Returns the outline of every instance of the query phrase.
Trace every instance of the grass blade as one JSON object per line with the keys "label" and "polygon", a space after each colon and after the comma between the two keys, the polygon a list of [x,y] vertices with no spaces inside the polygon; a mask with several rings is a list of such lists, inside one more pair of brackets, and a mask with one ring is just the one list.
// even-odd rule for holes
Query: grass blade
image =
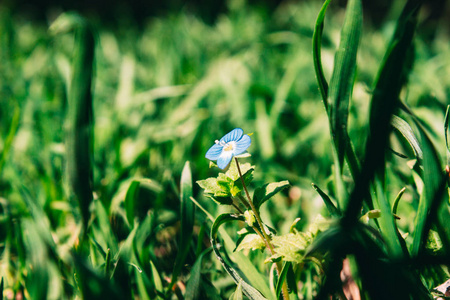
{"label": "grass blade", "polygon": [[127,191],[125,199],[125,207],[127,220],[130,227],[134,226],[135,210],[135,206],[136,202],[139,192],[140,182],[136,180],[134,180],[130,185]]}
{"label": "grass blade", "polygon": [[89,218],[89,207],[93,198],[92,184],[93,130],[93,119],[91,86],[93,78],[93,68],[95,43],[93,31],[85,19],[76,14],[63,14],[54,22],[49,29],[55,33],[61,33],[74,30],[75,34],[75,45],[73,61],[73,72],[68,97],[68,130],[66,139],[67,161],[67,168],[68,176],[73,195],[78,202],[80,208],[84,229],[86,229]]}
{"label": "grass blade", "polygon": [[13,113],[12,119],[10,124],[9,131],[4,143],[3,149],[0,155],[0,175],[1,175],[5,161],[10,150],[19,125],[20,117],[20,110],[19,106],[16,106]]}
{"label": "grass blade", "polygon": [[172,279],[167,291],[170,291],[172,287],[176,282],[176,280],[181,270],[188,253],[191,247],[191,240],[195,218],[195,206],[190,199],[192,196],[192,178],[190,166],[189,162],[186,162],[183,169],[181,179],[181,194],[180,198],[181,204],[181,231],[179,243],[177,256],[175,261],[174,268],[172,275]]}
{"label": "grass blade", "polygon": [[316,21],[312,39],[313,41],[313,57],[314,65],[316,76],[323,101],[326,110],[328,111],[328,105],[327,101],[328,95],[328,84],[324,75],[321,58],[321,50],[323,29],[326,10],[331,0],[326,0],[323,5],[319,13]]}
{"label": "grass blade", "polygon": [[433,145],[425,130],[421,124],[408,108],[404,106],[405,110],[407,110],[416,124],[420,143],[423,153],[423,171],[422,178],[424,186],[419,202],[419,205],[414,225],[415,230],[413,236],[413,242],[411,248],[411,255],[414,257],[420,254],[426,241],[426,235],[431,225],[430,222],[435,218],[442,196],[445,186],[445,179],[442,172],[441,163],[435,147]]}
{"label": "grass blade", "polygon": [[284,265],[282,270],[279,276],[276,286],[276,293],[277,299],[282,299],[282,287],[288,273],[288,271],[290,267],[292,264],[291,262],[286,262]]}
{"label": "grass blade", "polygon": [[[249,280],[251,284],[272,300],[275,299],[272,294],[267,282],[266,282],[265,278],[255,267],[249,258],[240,252],[234,252],[234,249],[236,249],[236,245],[228,234],[223,228],[219,228],[220,235],[221,235],[225,243],[225,248],[229,255],[236,263],[239,267],[242,272]],[[213,223],[216,222],[214,218],[201,204],[191,197],[191,201],[203,211],[209,220]]]}
{"label": "grass blade", "polygon": [[324,202],[328,210],[332,217],[339,217],[341,216],[341,212],[339,208],[336,207],[328,195],[324,192],[316,185],[313,183],[312,182],[312,186],[320,196]]}
{"label": "grass blade", "polygon": [[411,127],[406,121],[399,117],[395,115],[393,115],[391,121],[392,126],[399,131],[410,145],[417,159],[421,160],[423,157],[422,149],[421,149],[418,141]]}
{"label": "grass blade", "polygon": [[409,0],[406,4],[399,19],[392,39],[388,47],[382,64],[379,70],[371,103],[369,126],[370,133],[366,143],[364,164],[362,168],[361,176],[358,176],[355,181],[355,187],[350,196],[343,222],[355,222],[358,218],[362,202],[364,198],[368,194],[370,182],[373,178],[376,172],[382,172],[384,169],[384,155],[388,142],[388,138],[391,128],[390,121],[393,114],[399,104],[399,95],[407,74],[405,70],[407,63],[407,55],[410,50],[417,22],[417,15],[420,7],[421,1],[417,0]]}
{"label": "grass blade", "polygon": [[241,221],[245,221],[244,216],[239,216],[232,214],[222,214],[216,218],[211,229],[211,242],[215,255],[226,271],[230,275],[237,285],[240,284],[242,285],[242,290],[247,297],[252,300],[262,300],[266,298],[261,295],[261,293],[252,286],[245,281],[238,273],[235,269],[228,265],[222,257],[219,250],[219,244],[217,240],[217,233],[219,228],[222,224],[227,222],[240,220]]}
{"label": "grass blade", "polygon": [[352,93],[356,67],[356,58],[362,27],[362,6],[360,0],[350,0],[347,5],[345,18],[341,33],[341,38],[339,47],[335,55],[335,62],[330,84],[330,88],[328,98],[328,112],[331,130],[337,153],[338,162],[342,169],[346,149],[349,142],[347,132],[348,114],[350,98]]}

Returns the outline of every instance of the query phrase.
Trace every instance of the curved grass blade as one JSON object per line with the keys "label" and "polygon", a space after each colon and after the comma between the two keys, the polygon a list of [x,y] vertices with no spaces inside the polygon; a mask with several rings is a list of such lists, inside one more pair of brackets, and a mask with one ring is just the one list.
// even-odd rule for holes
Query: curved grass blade
{"label": "curved grass blade", "polygon": [[136,180],[134,180],[130,185],[127,191],[124,204],[125,204],[125,208],[127,220],[130,227],[132,227],[134,223],[135,213],[135,208],[136,200],[138,196],[140,184],[140,182]]}
{"label": "curved grass blade", "polygon": [[245,221],[244,216],[239,216],[232,214],[223,214],[218,216],[212,226],[211,231],[211,242],[215,255],[226,271],[230,275],[237,285],[241,283],[243,293],[250,299],[261,300],[266,299],[261,293],[249,284],[239,275],[237,271],[226,263],[221,254],[219,250],[219,244],[217,240],[217,233],[220,226],[224,223],[232,221]]}
{"label": "curved grass blade", "polygon": [[195,207],[190,199],[192,196],[192,177],[191,173],[190,164],[188,160],[184,166],[181,177],[181,193],[180,197],[181,207],[181,231],[179,243],[177,256],[175,260],[174,269],[172,274],[172,278],[167,291],[170,291],[173,286],[176,282],[178,276],[181,271],[183,265],[188,253],[191,248],[191,240],[195,218]]}
{"label": "curved grass blade", "polygon": [[[240,252],[234,252],[234,249],[236,249],[236,245],[229,235],[223,228],[219,228],[219,232],[225,243],[225,248],[228,253],[233,259],[240,268],[243,274],[249,279],[250,283],[270,299],[275,300],[275,298],[272,294],[268,284],[265,277],[256,269],[254,265],[249,258]],[[204,212],[208,219],[214,224],[215,218],[198,202],[191,196],[191,201]]]}
{"label": "curved grass blade", "polygon": [[335,55],[335,62],[330,84],[328,99],[328,112],[331,130],[337,153],[338,162],[342,172],[344,158],[348,140],[347,130],[349,106],[350,98],[352,93],[356,68],[356,59],[362,27],[362,6],[360,0],[350,0],[347,5],[346,13],[344,23],[341,32],[341,37],[339,47]]}
{"label": "curved grass blade", "polygon": [[[325,108],[330,119],[329,109],[328,96],[328,84],[324,75],[321,59],[321,55],[322,35],[323,31],[325,14],[328,6],[331,0],[326,0],[323,5],[319,13],[317,18],[313,35],[313,57],[315,72],[318,83],[319,88]],[[359,173],[360,165],[348,136],[347,132],[345,131],[345,136],[343,137],[343,141],[348,141],[344,143],[345,147],[345,152],[347,159],[348,164],[353,178],[357,177]],[[336,171],[340,174],[341,168]]]}
{"label": "curved grass blade", "polygon": [[316,76],[323,101],[326,110],[328,111],[328,105],[327,101],[328,95],[328,84],[324,75],[321,59],[321,50],[323,29],[324,25],[324,21],[326,10],[331,0],[326,0],[323,5],[318,15],[315,26],[312,39],[313,41],[313,57],[314,65]]}
{"label": "curved grass blade", "polygon": [[408,255],[407,250],[401,246],[405,243],[401,240],[401,235],[399,234],[391,208],[385,194],[385,187],[380,179],[376,176],[374,183],[374,188],[376,195],[375,207],[381,211],[381,218],[378,219],[378,223],[381,231],[386,242],[388,247],[388,252],[393,259],[400,259]]}
{"label": "curved grass blade", "polygon": [[443,176],[441,163],[435,147],[434,147],[423,126],[410,110],[403,104],[403,108],[411,115],[419,134],[419,139],[423,154],[423,170],[422,179],[424,183],[423,191],[420,197],[418,210],[415,221],[415,230],[413,236],[413,242],[411,248],[411,255],[414,257],[421,253],[426,241],[426,235],[431,225],[432,219],[436,217],[436,213],[441,202],[442,195],[445,187],[445,177]]}
{"label": "curved grass blade", "polygon": [[286,262],[284,265],[282,270],[279,276],[276,286],[276,293],[277,299],[282,299],[282,290],[283,284],[286,279],[287,274],[289,269],[292,264],[291,262]]}
{"label": "curved grass blade", "polygon": [[415,156],[419,161],[423,159],[423,154],[418,141],[411,127],[406,121],[399,117],[395,115],[393,115],[391,120],[391,124],[394,128],[398,130],[410,145],[413,151]]}
{"label": "curved grass blade", "polygon": [[[195,263],[192,268],[190,272],[190,277],[186,285],[186,291],[184,297],[187,300],[192,300],[201,299],[201,294],[202,288],[206,285],[203,281],[202,274],[202,264],[204,256],[212,251],[211,247],[204,250],[197,258]],[[212,295],[207,294],[210,299]]]}
{"label": "curved grass blade", "polygon": [[93,119],[91,86],[93,79],[93,67],[95,42],[93,30],[84,18],[74,13],[63,14],[51,25],[50,30],[54,33],[63,33],[69,31],[74,31],[75,35],[75,45],[73,61],[73,72],[68,95],[68,130],[66,140],[66,145],[67,153],[66,157],[67,163],[67,170],[71,191],[78,202],[80,209],[83,223],[84,235],[89,219],[89,207],[93,199],[92,183],[93,131]]}
{"label": "curved grass blade", "polygon": [[391,128],[390,121],[394,112],[397,108],[399,104],[399,97],[400,91],[405,81],[407,61],[408,54],[411,48],[414,34],[416,28],[418,12],[422,1],[418,0],[409,0],[406,4],[399,19],[392,39],[386,51],[385,56],[379,70],[371,103],[369,125],[370,133],[365,148],[365,156],[361,174],[355,180],[355,186],[350,196],[343,221],[345,223],[352,223],[357,221],[363,199],[369,195],[369,185],[376,172],[384,172],[384,160],[385,150],[388,144],[388,138]]}
{"label": "curved grass blade", "polygon": [[321,190],[318,186],[313,183],[312,182],[312,186],[320,196],[324,202],[328,210],[333,217],[339,217],[341,216],[341,212],[339,208],[337,208],[326,193]]}

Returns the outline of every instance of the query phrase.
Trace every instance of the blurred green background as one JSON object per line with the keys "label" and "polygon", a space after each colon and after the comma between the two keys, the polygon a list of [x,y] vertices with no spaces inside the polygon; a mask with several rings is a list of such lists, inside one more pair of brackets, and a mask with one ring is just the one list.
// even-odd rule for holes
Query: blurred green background
{"label": "blurred green background", "polygon": [[[69,253],[76,243],[80,217],[77,203],[73,201],[66,175],[66,148],[68,99],[73,69],[74,36],[70,33],[54,36],[48,28],[61,12],[74,10],[86,17],[94,29],[95,47],[92,89],[93,121],[92,167],[95,208],[91,207],[91,226],[100,228],[90,230],[93,267],[106,263],[106,248],[118,249],[134,227],[126,221],[125,197],[131,182],[136,179],[142,183],[134,213],[142,223],[151,212],[151,240],[146,246],[163,281],[170,276],[177,251],[180,217],[179,184],[184,163],[190,160],[193,182],[193,197],[215,216],[223,209],[203,196],[195,181],[216,175],[204,155],[214,141],[238,126],[253,134],[249,162],[256,166],[254,186],[271,181],[290,180],[291,188],[267,204],[261,212],[268,225],[286,233],[295,218],[300,217],[299,229],[305,227],[321,212],[325,214],[323,202],[310,185],[313,181],[332,194],[331,179],[333,161],[327,115],[317,85],[312,56],[312,36],[317,15],[323,3],[317,0],[303,1],[186,1],[176,0],[158,3],[137,1],[48,1],[4,1],[0,7],[0,162],[1,241],[2,259],[0,271],[9,293],[36,295],[40,282],[32,283],[30,273],[40,261],[52,261],[54,265],[48,268],[45,282],[57,282],[58,287],[42,297],[55,298],[74,295],[73,280],[65,278],[70,272]],[[445,162],[445,142],[443,136],[443,120],[450,93],[450,10],[448,0],[425,2],[414,42],[415,61],[401,97],[424,122],[441,157]],[[367,135],[369,106],[374,80],[404,1],[363,1],[364,20],[349,118],[349,133],[358,157],[362,159]],[[325,76],[330,79],[347,1],[336,1],[331,4],[325,20],[322,54]],[[393,134],[392,147],[409,158],[391,157],[387,169],[397,176],[389,182],[388,195],[393,199],[402,187],[416,185],[406,162],[413,157],[412,151]],[[411,219],[415,212],[419,195],[412,190],[404,195],[399,208],[399,228],[406,233],[414,229]],[[225,280],[214,285],[227,296],[233,288],[233,283]],[[205,215],[197,211],[195,241],[208,238],[198,235]],[[219,270],[212,280],[226,278],[213,258],[208,261],[210,270]],[[52,237],[55,254],[40,243],[45,233]],[[44,228],[37,240],[29,239],[35,225],[43,222]],[[103,208],[107,222],[99,221],[98,202]],[[193,265],[196,256],[189,254],[186,264]],[[352,184],[349,172],[345,169],[347,183]]]}

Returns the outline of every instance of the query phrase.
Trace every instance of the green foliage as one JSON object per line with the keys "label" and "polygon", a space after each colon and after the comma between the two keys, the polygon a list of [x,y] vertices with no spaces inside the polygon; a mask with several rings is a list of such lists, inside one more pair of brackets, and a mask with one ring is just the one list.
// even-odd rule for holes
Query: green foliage
{"label": "green foliage", "polygon": [[[373,19],[372,4],[349,0],[346,7],[327,1],[284,2],[268,13],[243,1],[227,1],[225,10],[213,24],[207,24],[187,9],[149,19],[147,25],[137,28],[132,20],[120,19],[116,29],[104,26],[101,20],[65,12],[49,27],[0,5],[0,270],[2,299],[162,299],[166,298],[203,299],[282,298],[286,282],[291,299],[342,298],[348,283],[342,283],[343,259],[349,257],[352,280],[362,299],[431,299],[431,291],[448,279],[450,236],[448,189],[450,160],[448,88],[450,84],[450,46],[445,18],[434,22],[434,13],[445,10],[423,0],[393,1],[388,12]],[[252,132],[251,163],[240,164],[249,199],[234,161],[225,173],[209,167],[204,155],[215,139],[236,126]],[[261,237],[265,233],[270,237],[274,253]],[[321,214],[327,221],[314,221]]]}
{"label": "green foliage", "polygon": [[[242,182],[239,176],[235,161],[233,160],[231,163],[229,168],[226,173],[219,173],[218,178],[210,178],[203,180],[196,181],[200,187],[204,189],[205,195],[220,204],[232,205],[233,201],[232,198],[240,195],[243,190]],[[245,183],[247,184],[251,182],[253,175],[254,167],[249,164],[250,163],[246,163],[241,165],[241,170]]]}
{"label": "green foliage", "polygon": [[256,188],[253,197],[253,202],[256,208],[259,209],[262,204],[274,196],[274,195],[290,186],[289,181],[285,180],[285,181],[270,183],[266,184],[262,187]]}

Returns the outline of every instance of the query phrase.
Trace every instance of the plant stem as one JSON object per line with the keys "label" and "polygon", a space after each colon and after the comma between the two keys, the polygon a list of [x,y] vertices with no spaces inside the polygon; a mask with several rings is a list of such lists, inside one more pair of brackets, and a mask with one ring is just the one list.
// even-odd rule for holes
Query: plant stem
{"label": "plant stem", "polygon": [[[274,248],[271,242],[271,238],[267,234],[266,232],[258,210],[257,210],[252,201],[245,183],[240,167],[239,163],[237,158],[235,157],[236,166],[246,195],[248,200],[250,207],[254,214],[262,233],[262,238],[273,256],[275,253]],[[289,300],[289,294],[286,281],[284,281],[282,289],[283,299],[285,300]],[[278,276],[280,276],[282,269],[282,265],[281,261],[276,263],[276,267]],[[257,233],[261,236],[261,235],[256,228],[256,226],[252,226]],[[246,199],[242,197],[241,201],[248,207],[243,200]]]}

